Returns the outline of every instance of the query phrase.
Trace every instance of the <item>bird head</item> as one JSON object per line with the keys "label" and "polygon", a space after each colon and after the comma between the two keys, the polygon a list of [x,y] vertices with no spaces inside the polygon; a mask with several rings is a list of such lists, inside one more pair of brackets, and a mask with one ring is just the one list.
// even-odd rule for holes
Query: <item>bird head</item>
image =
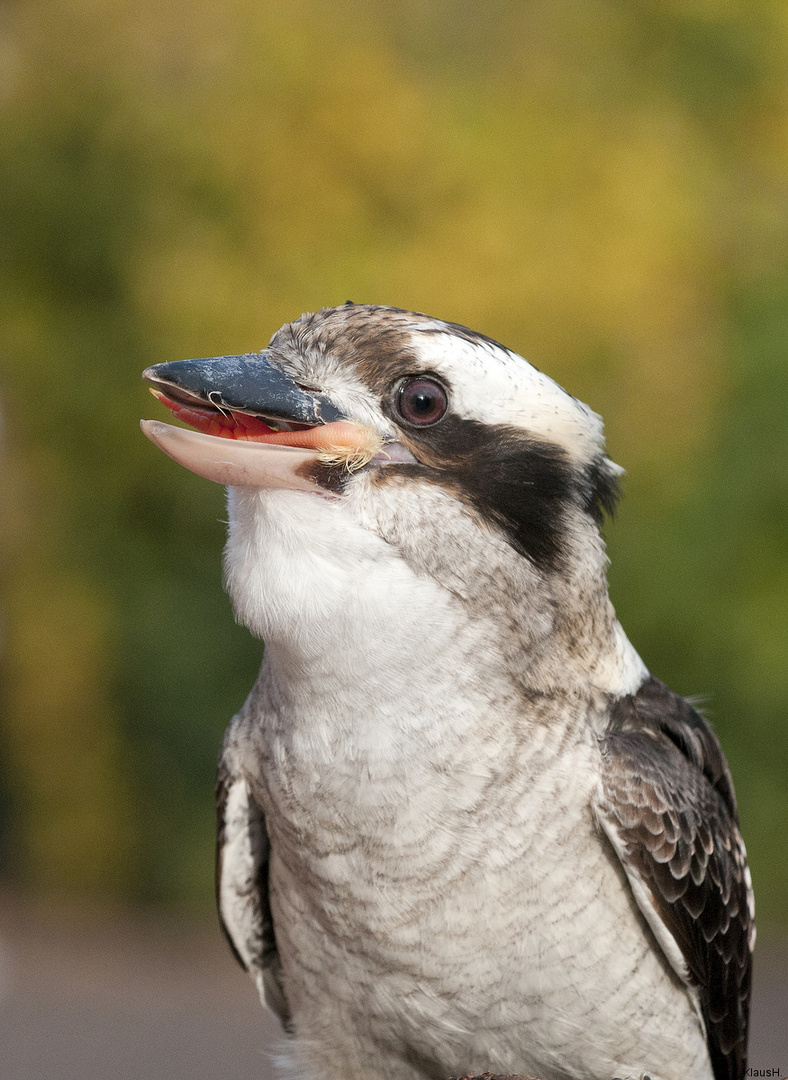
{"label": "bird head", "polygon": [[262,353],[160,364],[143,373],[157,397],[194,431],[143,420],[143,431],[164,451],[195,473],[231,487],[231,539],[233,518],[292,512],[297,516],[339,514],[396,549],[420,573],[426,573],[466,600],[475,592],[528,595],[531,611],[550,608],[561,590],[576,601],[584,589],[607,603],[604,551],[598,528],[602,513],[614,509],[619,469],[605,456],[601,418],[524,359],[481,333],[418,313],[351,302],[304,316],[280,328]]}
{"label": "bird head", "polygon": [[160,364],[143,372],[157,398],[197,432],[143,420],[143,432],[169,455],[199,475],[233,487],[290,488],[341,500],[362,473],[373,474],[378,484],[406,478],[440,486],[502,530],[519,553],[538,565],[555,566],[560,562],[565,514],[578,510],[598,522],[602,512],[614,509],[619,469],[604,455],[601,418],[525,360],[491,339],[458,325],[399,309],[349,303],[305,316],[279,329],[264,352]]}

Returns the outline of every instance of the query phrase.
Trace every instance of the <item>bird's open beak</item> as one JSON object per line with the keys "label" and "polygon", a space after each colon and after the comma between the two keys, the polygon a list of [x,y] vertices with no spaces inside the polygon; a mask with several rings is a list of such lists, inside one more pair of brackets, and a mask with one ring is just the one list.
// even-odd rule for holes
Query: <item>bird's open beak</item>
{"label": "bird's open beak", "polygon": [[204,478],[227,485],[324,491],[319,465],[345,468],[350,472],[371,460],[382,448],[378,433],[344,417],[327,395],[299,385],[263,352],[243,355],[165,363],[144,370],[142,378],[151,384],[151,392],[181,420],[198,430],[192,431],[155,421],[141,420],[142,432],[174,460]]}

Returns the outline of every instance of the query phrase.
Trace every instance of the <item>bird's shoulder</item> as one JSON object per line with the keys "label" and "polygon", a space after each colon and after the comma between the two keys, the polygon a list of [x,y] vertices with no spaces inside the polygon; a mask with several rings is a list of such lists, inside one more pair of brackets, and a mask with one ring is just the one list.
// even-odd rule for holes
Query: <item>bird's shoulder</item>
{"label": "bird's shoulder", "polygon": [[690,704],[651,675],[634,694],[610,701],[608,725],[600,740],[603,771],[595,815],[620,858],[635,897],[665,955],[696,998],[705,1025],[715,1080],[739,1080],[744,1076],[754,928],[752,891],[731,777],[721,746],[709,724]]}

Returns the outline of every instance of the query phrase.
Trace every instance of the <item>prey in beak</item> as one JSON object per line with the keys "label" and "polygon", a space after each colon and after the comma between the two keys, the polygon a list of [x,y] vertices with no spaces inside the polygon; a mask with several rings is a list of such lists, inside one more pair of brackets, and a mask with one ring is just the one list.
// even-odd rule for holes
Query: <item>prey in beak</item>
{"label": "prey in beak", "polygon": [[375,430],[346,418],[324,393],[300,386],[270,359],[266,352],[167,363],[150,367],[142,373],[155,397],[194,431],[151,420],[141,420],[142,432],[175,461],[202,477],[226,485],[324,492],[336,490],[342,478],[374,460],[382,452],[383,440]]}

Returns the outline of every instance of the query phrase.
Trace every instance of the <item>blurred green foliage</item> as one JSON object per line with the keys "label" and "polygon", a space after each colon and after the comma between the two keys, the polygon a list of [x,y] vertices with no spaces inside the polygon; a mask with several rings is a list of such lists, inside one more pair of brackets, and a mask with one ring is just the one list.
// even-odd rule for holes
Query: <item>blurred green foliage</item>
{"label": "blurred green foliage", "polygon": [[300,0],[288,2],[177,0],[18,0],[4,8],[0,25],[0,348],[2,536],[2,813],[4,875],[43,893],[207,904],[211,889],[213,768],[221,731],[253,682],[261,647],[235,625],[220,585],[223,492],[175,467],[139,435],[138,417],[161,414],[138,381],[148,363],[259,348],[281,323],[307,310],[352,299],[410,307],[473,326],[517,349],[606,416],[610,454],[628,468],[625,503],[609,530],[612,592],[624,625],[652,669],[683,693],[702,694],[733,765],[763,923],[788,922],[786,677],[788,573],[788,10],[780,0],[492,0],[483,6],[462,0]]}

